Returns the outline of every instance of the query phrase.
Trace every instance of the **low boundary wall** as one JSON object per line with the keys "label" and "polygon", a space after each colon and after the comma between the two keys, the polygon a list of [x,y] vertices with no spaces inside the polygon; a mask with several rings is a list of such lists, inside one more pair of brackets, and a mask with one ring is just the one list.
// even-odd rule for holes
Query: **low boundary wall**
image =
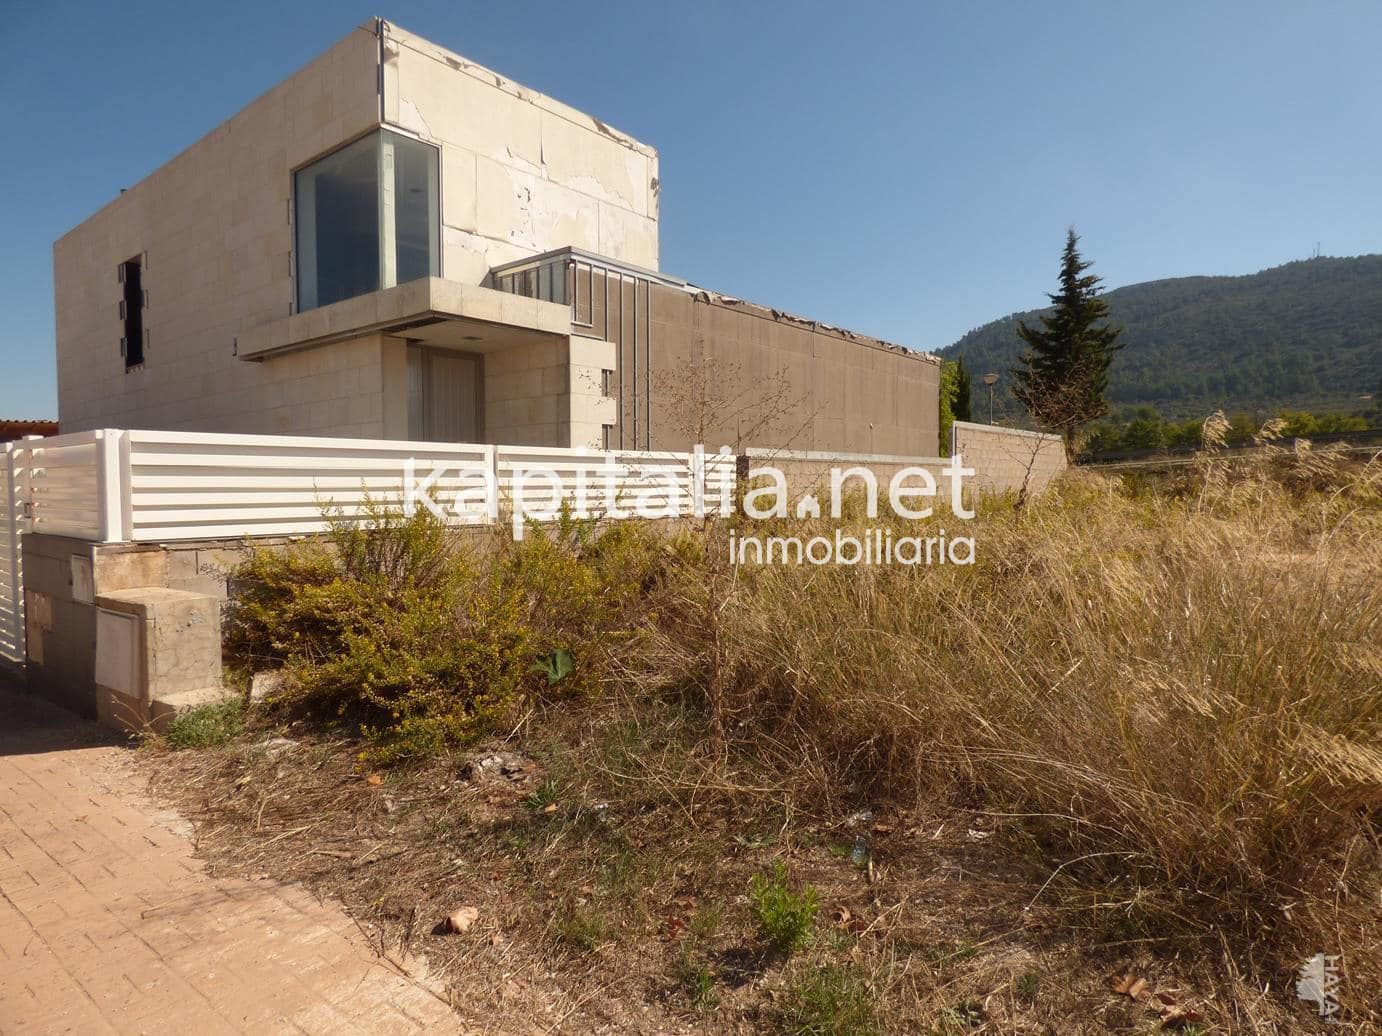
{"label": "low boundary wall", "polygon": [[951,455],[961,454],[965,464],[976,472],[972,483],[979,492],[1021,492],[1025,484],[1028,494],[1040,493],[1068,466],[1062,438],[1058,435],[998,426],[956,421],[951,429]]}

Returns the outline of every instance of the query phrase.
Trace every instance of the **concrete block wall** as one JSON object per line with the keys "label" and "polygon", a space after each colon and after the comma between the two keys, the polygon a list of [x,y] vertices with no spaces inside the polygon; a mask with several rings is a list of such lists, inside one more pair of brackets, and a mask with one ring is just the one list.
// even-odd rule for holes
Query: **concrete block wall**
{"label": "concrete block wall", "polygon": [[[757,449],[744,458],[741,474],[746,476],[753,467],[766,466],[777,468],[785,477],[792,506],[807,492],[815,494],[822,516],[829,515],[832,468],[839,468],[843,472],[852,467],[863,467],[873,473],[877,481],[879,514],[886,515],[889,511],[888,497],[890,480],[904,468],[920,467],[929,472],[937,485],[937,501],[943,503],[947,499],[948,483],[940,472],[946,461],[939,458],[908,458],[885,455],[832,454],[828,452],[777,451]],[[865,482],[858,477],[850,477],[842,483],[842,497],[863,496],[866,490]],[[908,504],[920,509],[928,502],[909,497]],[[752,489],[770,484],[765,477],[753,480]],[[906,487],[919,485],[919,477],[907,479]]]}
{"label": "concrete block wall", "polygon": [[367,438],[407,438],[406,343],[401,339],[374,334],[272,357],[262,362],[272,376],[260,390],[260,424],[256,430],[266,434],[299,434]]}
{"label": "concrete block wall", "polygon": [[483,364],[484,437],[489,441],[531,446],[558,445],[563,415],[562,401],[567,392],[568,366],[568,346],[564,340],[554,339],[546,342],[512,345],[484,355]]}
{"label": "concrete block wall", "polygon": [[[557,101],[540,95],[394,26],[371,21],[116,198],[54,244],[60,418],[65,432],[108,427],[392,437],[406,435],[406,362],[390,341],[367,337],[249,364],[234,356],[236,337],[293,313],[292,172],[383,124],[436,144],[441,162],[441,278],[478,285],[493,264],[566,245],[585,247],[649,267],[657,264],[657,154],[652,149]],[[148,341],[144,364],[127,370],[120,352],[120,263],[141,256]]]}
{"label": "concrete block wall", "polygon": [[1030,493],[1042,492],[1068,465],[1061,436],[1019,429],[956,421],[952,427],[951,455],[960,454],[965,466],[976,470],[972,483],[979,492],[999,492],[1020,491],[1025,482]]}
{"label": "concrete block wall", "polygon": [[[937,455],[939,362],[935,357],[740,301],[654,285],[652,290],[650,375],[652,388],[651,449],[684,449],[687,429],[696,425],[696,377],[707,376],[716,419],[708,430],[706,446],[775,447],[796,450],[931,457]],[[677,390],[677,384],[690,384],[691,392]]]}
{"label": "concrete block wall", "polygon": [[604,428],[614,426],[617,419],[617,399],[604,393],[605,372],[617,369],[616,347],[614,343],[598,339],[573,336],[569,339],[568,360],[568,383],[566,428],[562,435],[563,443],[572,447],[604,448]]}
{"label": "concrete block wall", "polygon": [[[67,707],[112,726],[136,731],[158,723],[182,705],[221,695],[221,602],[224,598],[224,569],[217,573],[197,555],[204,549],[171,552],[160,547],[106,546],[61,536],[29,533],[23,536],[26,604],[27,679],[31,689]],[[225,548],[217,548],[216,560],[234,564]]]}
{"label": "concrete block wall", "polygon": [[484,436],[486,441],[521,446],[581,446],[600,448],[603,426],[613,422],[615,401],[602,393],[603,370],[614,368],[614,346],[607,342],[573,336],[544,342],[513,344],[487,353],[483,359]]}
{"label": "concrete block wall", "polygon": [[[317,356],[286,365],[244,363],[233,356],[234,338],[246,329],[289,314],[293,300],[291,203],[293,170],[378,124],[378,42],[373,32],[361,28],[251,104],[62,237],[54,246],[59,412],[64,432],[102,427],[193,428],[216,431],[380,434],[369,404],[352,405],[353,397],[378,393],[369,383],[340,396],[319,393],[302,407],[291,400],[291,391],[271,388],[279,381],[315,377],[328,368],[355,366],[354,358]],[[149,338],[144,365],[126,371],[120,348],[118,264],[142,254],[148,303],[143,316]]]}

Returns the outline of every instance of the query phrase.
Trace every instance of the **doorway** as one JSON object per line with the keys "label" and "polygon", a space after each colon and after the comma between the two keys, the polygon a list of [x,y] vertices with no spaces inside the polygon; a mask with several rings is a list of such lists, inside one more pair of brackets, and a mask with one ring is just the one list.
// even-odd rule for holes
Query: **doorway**
{"label": "doorway", "polygon": [[483,359],[477,354],[413,345],[408,346],[408,423],[410,440],[422,441],[479,443],[483,441]]}

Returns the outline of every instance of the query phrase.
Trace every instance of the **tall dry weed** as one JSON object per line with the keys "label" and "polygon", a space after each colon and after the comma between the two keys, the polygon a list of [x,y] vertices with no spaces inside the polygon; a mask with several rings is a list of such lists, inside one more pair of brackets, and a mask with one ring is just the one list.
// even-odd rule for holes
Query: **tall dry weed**
{"label": "tall dry weed", "polygon": [[[729,566],[725,529],[682,553],[657,604],[658,627],[643,643],[635,670],[666,685],[713,695],[717,723],[740,751],[759,755],[825,807],[849,798],[954,798],[1010,814],[1052,878],[1037,899],[1075,922],[1127,937],[1227,940],[1236,967],[1284,981],[1295,961],[1318,952],[1344,953],[1356,981],[1382,988],[1378,835],[1382,801],[1382,467],[1308,449],[1268,451],[1236,467],[1213,451],[1204,456],[1188,493],[1129,493],[1112,479],[1073,473],[1057,489],[1018,510],[993,505],[962,530],[979,544],[973,566]],[[790,522],[792,533],[834,532]]]}

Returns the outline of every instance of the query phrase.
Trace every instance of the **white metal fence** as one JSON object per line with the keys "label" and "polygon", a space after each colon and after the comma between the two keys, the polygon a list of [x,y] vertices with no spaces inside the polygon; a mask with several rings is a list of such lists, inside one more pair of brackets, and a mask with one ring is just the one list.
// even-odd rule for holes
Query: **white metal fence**
{"label": "white metal fence", "polygon": [[707,514],[726,509],[734,493],[735,457],[667,452],[620,452],[516,446],[110,429],[13,444],[12,453],[30,468],[31,479],[15,493],[21,505],[27,502],[33,530],[100,542],[159,542],[307,534],[325,530],[327,509],[348,518],[359,515],[367,499],[397,507],[412,488],[416,499],[428,493],[451,522],[469,524],[505,519],[520,500],[525,513],[540,520],[552,516],[556,492],[576,514],[627,513],[635,504],[664,516],[691,515],[699,497]]}
{"label": "white metal fence", "polygon": [[27,474],[26,454],[16,443],[5,443],[0,458],[0,660],[22,664],[25,659],[25,637],[22,564],[20,538],[28,525],[25,513]]}
{"label": "white metal fence", "polygon": [[14,444],[16,456],[25,464],[28,473],[25,500],[33,531],[90,540],[105,539],[104,510],[101,497],[102,476],[109,475],[108,453],[119,445],[118,438],[105,430],[21,441]]}

